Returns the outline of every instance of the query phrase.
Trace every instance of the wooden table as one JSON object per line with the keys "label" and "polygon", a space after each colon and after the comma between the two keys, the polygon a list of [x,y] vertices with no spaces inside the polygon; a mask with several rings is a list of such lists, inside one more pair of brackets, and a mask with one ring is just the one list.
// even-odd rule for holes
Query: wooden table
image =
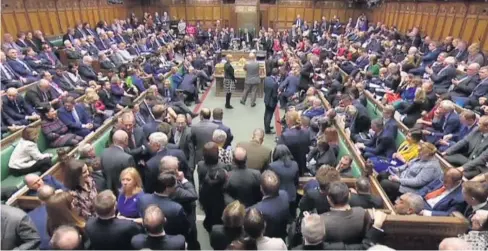
{"label": "wooden table", "polygon": [[[232,94],[233,96],[242,97],[244,90],[244,82],[246,73],[243,69],[246,61],[242,60],[243,61],[237,62],[238,61],[231,62],[235,72],[236,81],[235,85],[235,89]],[[214,76],[216,81],[216,88],[215,97],[224,97],[226,93],[225,94],[223,82],[224,76],[224,64],[220,63],[216,65]],[[259,62],[260,66],[260,77],[261,81],[258,85],[257,96],[258,98],[262,98],[264,94],[264,78],[266,77],[266,73],[265,66],[264,62]]]}

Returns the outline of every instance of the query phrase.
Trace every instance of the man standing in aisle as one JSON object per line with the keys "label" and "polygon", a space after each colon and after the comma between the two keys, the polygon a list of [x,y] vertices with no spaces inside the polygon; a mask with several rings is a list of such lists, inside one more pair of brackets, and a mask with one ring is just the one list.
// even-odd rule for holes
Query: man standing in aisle
{"label": "man standing in aisle", "polygon": [[264,81],[264,99],[265,107],[264,122],[265,134],[271,134],[275,132],[272,132],[273,127],[270,126],[274,112],[278,102],[278,89],[279,85],[277,80],[278,72],[278,68],[273,68],[270,76],[266,77]]}
{"label": "man standing in aisle", "polygon": [[256,97],[257,93],[258,85],[260,81],[259,70],[259,64],[256,60],[256,57],[254,53],[250,53],[249,56],[249,60],[245,66],[244,65],[244,69],[246,72],[245,84],[243,96],[240,102],[241,104],[245,105],[249,92],[252,92],[251,97],[251,107],[257,106],[255,105]]}

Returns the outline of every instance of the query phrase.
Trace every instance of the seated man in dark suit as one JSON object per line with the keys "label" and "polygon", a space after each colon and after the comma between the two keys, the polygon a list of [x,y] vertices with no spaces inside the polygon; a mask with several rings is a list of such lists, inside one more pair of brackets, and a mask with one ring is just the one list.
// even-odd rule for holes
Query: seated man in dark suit
{"label": "seated man in dark suit", "polygon": [[216,124],[220,127],[217,127],[225,132],[226,132],[227,136],[226,141],[223,147],[224,149],[231,145],[232,142],[234,137],[232,133],[230,128],[224,125],[222,121],[223,117],[223,110],[220,108],[215,108],[212,113],[213,118],[212,123]]}
{"label": "seated man in dark suit", "polygon": [[455,211],[464,212],[466,205],[463,197],[462,188],[462,182],[463,174],[458,169],[452,168],[445,172],[443,179],[441,178],[437,179],[425,186],[417,192],[420,195],[425,198],[425,208],[421,211],[420,215],[427,216],[448,216]]}
{"label": "seated man in dark suit", "polygon": [[90,117],[83,106],[80,104],[76,104],[74,97],[69,96],[64,99],[64,106],[59,109],[58,114],[59,119],[66,125],[71,132],[83,137],[87,136],[89,134],[96,129]]}
{"label": "seated man in dark suit", "polygon": [[[482,66],[479,72],[479,75],[481,80],[479,84],[474,88],[472,92],[466,99],[464,105],[465,108],[469,109],[473,109],[479,107],[481,104],[480,98],[485,97],[485,99],[488,95],[488,66]],[[486,106],[486,101],[485,104]]]}
{"label": "seated man in dark suit", "polygon": [[299,203],[299,208],[301,212],[308,211],[315,211],[320,214],[330,211],[330,205],[327,199],[327,197],[329,186],[332,182],[340,181],[340,174],[336,169],[328,167],[322,167],[318,169],[316,174],[315,179],[307,183],[304,187],[304,195]]}
{"label": "seated man in dark suit", "polygon": [[69,40],[65,40],[64,43],[65,46],[64,51],[65,52],[68,59],[77,60],[79,60],[83,58],[83,56],[82,52],[75,48]]}
{"label": "seated man in dark suit", "polygon": [[441,95],[446,93],[450,87],[452,83],[452,81],[456,76],[456,70],[455,65],[456,61],[454,57],[449,57],[444,60],[443,64],[443,68],[437,73],[436,73],[431,69],[433,68],[427,67],[425,69],[426,73],[430,75],[430,77],[434,84],[434,90],[437,94]]}
{"label": "seated man in dark suit", "polygon": [[472,223],[472,219],[476,212],[482,210],[488,210],[488,203],[486,199],[488,196],[488,188],[485,183],[473,181],[467,181],[462,184],[463,195],[464,199],[468,205],[464,212],[464,216]]}
{"label": "seated man in dark suit", "polygon": [[390,158],[395,151],[395,141],[391,134],[384,131],[384,125],[382,119],[376,119],[372,121],[371,129],[375,132],[372,138],[365,143],[356,143],[356,147],[360,150],[363,150],[363,157],[367,158],[375,156]]}
{"label": "seated man in dark suit", "polygon": [[473,91],[480,81],[480,77],[479,77],[478,73],[480,69],[480,65],[476,63],[472,63],[467,67],[466,71],[466,75],[460,78],[453,79],[452,81],[453,85],[452,90],[448,94],[455,103],[458,97],[466,97],[470,96]]}
{"label": "seated man in dark suit", "polygon": [[383,200],[378,196],[371,194],[371,186],[369,181],[367,177],[362,177],[357,179],[355,185],[355,193],[351,191],[350,204],[351,206],[356,207],[354,206],[365,208],[365,209],[374,208],[380,209],[383,208]]}
{"label": "seated man in dark suit", "polygon": [[6,57],[4,53],[0,51],[0,73],[1,81],[0,86],[2,91],[3,90],[10,88],[18,88],[22,87],[26,83],[27,79],[22,77],[13,70],[9,65],[6,60]]}
{"label": "seated man in dark suit", "polygon": [[487,168],[486,164],[488,161],[488,115],[484,115],[479,120],[479,127],[455,144],[447,149],[447,150],[441,153],[448,162],[456,166],[460,166],[457,170],[463,171],[464,175],[468,180],[478,175],[487,172]]}
{"label": "seated man in dark suit", "polygon": [[147,208],[148,208],[152,205],[157,205],[163,212],[167,220],[167,221],[164,227],[165,232],[172,235],[186,235],[189,230],[189,223],[183,207],[178,203],[169,198],[176,191],[177,185],[177,179],[174,175],[162,173],[158,175],[154,193],[152,194],[146,194],[141,197],[137,203],[137,204],[141,217],[146,217],[145,213]]}
{"label": "seated man in dark suit", "polygon": [[26,92],[25,97],[25,101],[35,109],[52,107],[57,108],[61,106],[61,99],[53,97],[50,91],[50,86],[49,81],[45,80],[46,79],[41,79],[35,88],[30,89]]}
{"label": "seated man in dark suit", "polygon": [[[15,121],[17,122],[16,125],[28,125],[31,121],[39,120],[39,115],[36,114],[34,109],[30,105],[25,102],[24,98],[20,95],[18,95],[18,91],[14,88],[9,88],[6,93],[6,96],[2,97],[2,111],[4,112]],[[10,127],[13,124],[9,124]]]}
{"label": "seated man in dark suit", "polygon": [[429,142],[434,144],[445,136],[443,135],[453,134],[459,131],[461,124],[459,116],[455,111],[455,106],[453,102],[449,100],[443,100],[439,105],[434,116],[432,123],[432,126],[422,131],[425,136],[424,139]]}
{"label": "seated man in dark suit", "polygon": [[283,190],[280,191],[280,181],[275,172],[267,170],[261,176],[261,190],[263,194],[263,200],[255,205],[253,206],[263,214],[266,221],[266,229],[264,235],[270,237],[285,238],[287,234],[286,227],[290,216],[289,209],[289,201],[287,192]]}
{"label": "seated man in dark suit", "polygon": [[6,52],[8,57],[7,62],[10,68],[11,69],[20,77],[24,78],[27,81],[23,81],[21,82],[27,83],[31,83],[36,81],[39,80],[38,72],[37,72],[30,67],[27,63],[20,59],[19,58],[16,50],[14,49],[10,49]]}
{"label": "seated man in dark suit", "polygon": [[178,89],[181,89],[187,96],[188,97],[184,100],[185,104],[187,104],[191,101],[195,101],[196,104],[200,103],[200,101],[198,97],[197,80],[197,76],[195,75],[195,71],[193,67],[189,67],[189,73],[184,75],[184,77]]}
{"label": "seated man in dark suit", "polygon": [[185,250],[186,248],[185,237],[182,235],[170,235],[165,232],[164,227],[167,222],[166,216],[162,210],[158,206],[154,205],[151,205],[145,209],[143,220],[143,225],[146,230],[147,234],[140,234],[133,237],[131,241],[132,247],[137,250],[143,249],[160,250]]}
{"label": "seated man in dark suit", "polygon": [[36,196],[39,192],[40,188],[41,188],[45,185],[49,186],[55,190],[55,191],[60,190],[66,190],[66,188],[62,183],[52,176],[51,175],[47,175],[42,178],[38,175],[34,173],[32,173],[25,176],[24,179],[26,186],[30,189],[27,193],[28,196]]}
{"label": "seated man in dark suit", "polygon": [[98,80],[98,76],[96,72],[94,70],[92,66],[93,58],[90,56],[84,56],[83,59],[82,63],[79,66],[79,73],[83,80],[88,81],[93,80],[97,81]]}
{"label": "seated man in dark suit", "polygon": [[160,85],[158,87],[158,91],[161,95],[165,102],[178,114],[189,114],[193,117],[199,116],[198,115],[198,113],[193,113],[191,109],[182,101],[181,101],[176,92],[171,86],[171,82],[169,79],[165,79],[163,84],[162,89]]}
{"label": "seated man in dark suit", "polygon": [[142,229],[133,221],[129,219],[120,219],[116,217],[116,198],[112,191],[106,190],[97,195],[93,202],[97,216],[88,219],[85,228],[85,234],[90,240],[90,248],[101,250],[116,249],[126,249],[130,247],[132,238],[141,232]]}
{"label": "seated man in dark suit", "polygon": [[302,116],[309,117],[307,118],[311,119],[317,116],[321,116],[325,114],[325,110],[320,99],[316,97],[313,97],[312,100],[312,106],[307,109],[303,111]]}
{"label": "seated man in dark suit", "polygon": [[62,64],[58,58],[51,49],[53,48],[46,44],[43,44],[42,47],[42,52],[39,53],[39,57],[42,59],[46,60],[48,66],[49,65],[53,69],[57,67],[62,66]]}
{"label": "seated man in dark suit", "polygon": [[46,250],[50,249],[49,243],[51,238],[47,231],[47,214],[46,207],[45,203],[51,196],[55,194],[55,189],[54,189],[48,185],[42,185],[38,190],[36,195],[42,204],[28,213],[29,218],[30,217],[36,228],[40,238],[40,244],[39,249]]}
{"label": "seated man in dark suit", "polygon": [[52,82],[51,85],[55,85],[62,90],[67,92],[71,95],[77,98],[84,94],[85,92],[85,88],[81,86],[80,86],[69,77],[65,67],[64,66],[60,66],[56,68],[55,73],[52,77]]}
{"label": "seated man in dark suit", "polygon": [[24,60],[30,68],[37,72],[40,72],[45,70],[48,71],[54,72],[55,67],[50,64],[46,59],[40,57],[33,49],[29,47],[25,52],[25,55]]}
{"label": "seated man in dark suit", "polygon": [[123,105],[122,107],[117,101],[116,98],[111,92],[112,87],[111,83],[107,81],[107,82],[104,83],[102,87],[104,87],[98,92],[100,99],[108,110],[112,110],[116,112],[123,109]]}
{"label": "seated man in dark suit", "polygon": [[108,70],[116,70],[117,68],[115,64],[108,58],[106,54],[101,52],[101,53],[98,54],[98,61],[99,59],[101,69]]}
{"label": "seated man in dark suit", "polygon": [[478,128],[477,123],[477,118],[475,112],[468,110],[464,110],[459,116],[461,125],[458,131],[454,133],[444,135],[444,137],[436,142],[435,144],[441,152],[446,150],[453,145],[470,134],[473,130]]}
{"label": "seated man in dark suit", "polygon": [[398,132],[398,126],[396,121],[394,118],[395,111],[395,107],[391,105],[385,105],[383,112],[384,130],[392,135],[393,138],[396,139]]}

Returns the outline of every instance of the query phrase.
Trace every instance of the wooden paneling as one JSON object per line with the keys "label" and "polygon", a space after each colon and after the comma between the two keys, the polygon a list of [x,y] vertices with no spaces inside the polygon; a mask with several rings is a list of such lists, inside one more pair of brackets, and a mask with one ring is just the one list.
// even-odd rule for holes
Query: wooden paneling
{"label": "wooden paneling", "polygon": [[389,26],[396,25],[401,32],[405,32],[414,27],[419,27],[423,35],[429,35],[435,40],[442,40],[447,36],[451,36],[459,38],[469,43],[478,42],[482,43],[484,51],[488,51],[488,3],[471,3],[465,2],[443,3],[437,3],[431,2],[427,3],[409,2],[405,1],[400,3],[394,2],[389,2],[385,3],[380,7],[374,9],[372,16],[375,22],[381,22]]}
{"label": "wooden paneling", "polygon": [[93,28],[97,22],[101,20],[112,22],[114,18],[123,19],[127,18],[129,12],[134,12],[142,15],[141,6],[141,1],[137,0],[125,0],[124,4],[116,5],[109,5],[107,0],[2,0],[1,19],[2,25],[1,34],[10,33],[15,37],[18,32],[23,32],[36,30],[40,30],[48,36],[55,35],[59,35],[65,33],[68,27],[74,27],[77,22],[89,22]]}

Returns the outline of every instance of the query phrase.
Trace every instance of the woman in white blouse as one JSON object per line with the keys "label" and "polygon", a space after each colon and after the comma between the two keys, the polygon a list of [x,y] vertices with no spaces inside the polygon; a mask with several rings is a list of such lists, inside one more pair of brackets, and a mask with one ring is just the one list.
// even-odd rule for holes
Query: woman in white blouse
{"label": "woman in white blouse", "polygon": [[39,128],[30,126],[31,127],[26,127],[22,133],[22,137],[16,146],[10,158],[9,163],[9,173],[15,176],[20,176],[39,171],[43,173],[49,169],[52,165],[52,154],[48,153],[41,153],[37,145],[37,142],[39,134]]}

